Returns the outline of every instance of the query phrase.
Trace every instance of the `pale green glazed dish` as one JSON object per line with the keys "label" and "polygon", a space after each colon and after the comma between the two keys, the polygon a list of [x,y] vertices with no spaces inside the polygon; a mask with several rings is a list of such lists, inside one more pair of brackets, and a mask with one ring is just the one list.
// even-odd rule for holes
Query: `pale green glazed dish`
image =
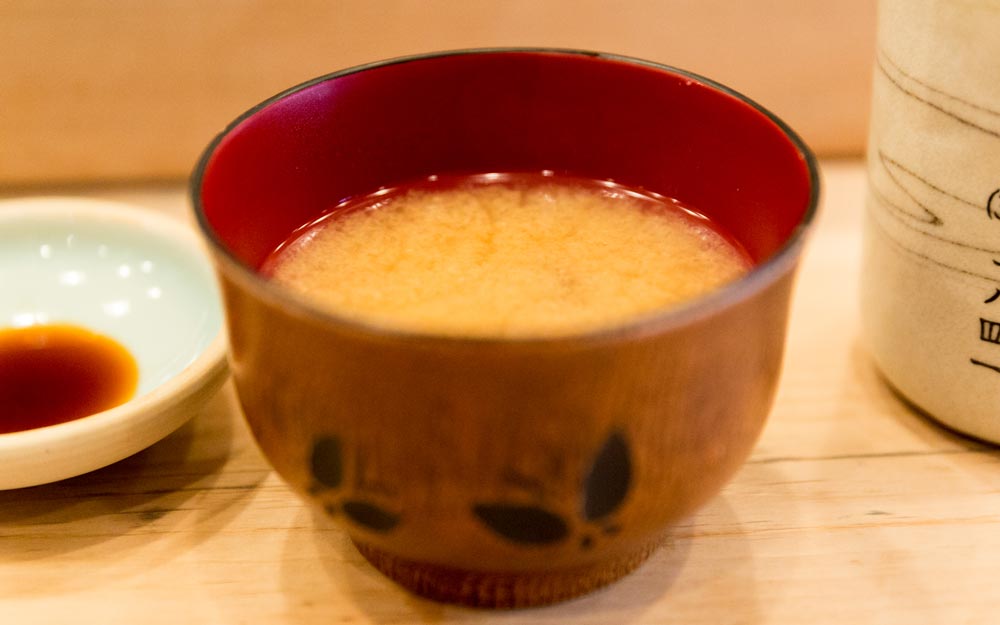
{"label": "pale green glazed dish", "polygon": [[137,395],[124,405],[73,422],[0,436],[1,488],[17,488],[78,475],[126,457],[161,439],[198,412],[199,405],[218,389],[226,375],[223,319],[216,283],[208,261],[194,232],[179,221],[125,204],[69,198],[35,198],[0,202],[0,329],[50,323],[76,324],[114,339],[126,347],[140,366]]}

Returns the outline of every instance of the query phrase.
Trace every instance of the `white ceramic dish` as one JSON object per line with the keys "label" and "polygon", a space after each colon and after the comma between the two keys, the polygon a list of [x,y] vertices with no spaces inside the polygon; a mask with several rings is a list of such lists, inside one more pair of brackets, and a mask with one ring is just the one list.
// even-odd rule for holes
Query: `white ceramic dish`
{"label": "white ceramic dish", "polygon": [[196,414],[198,407],[216,392],[227,376],[226,347],[221,306],[211,266],[194,231],[172,218],[124,204],[71,198],[36,198],[0,201],[0,329],[50,323],[67,323],[81,326],[119,341],[135,358],[139,367],[138,389],[130,401],[112,409],[62,424],[0,435],[0,489],[20,488],[54,481],[88,472],[132,455],[163,438]]}

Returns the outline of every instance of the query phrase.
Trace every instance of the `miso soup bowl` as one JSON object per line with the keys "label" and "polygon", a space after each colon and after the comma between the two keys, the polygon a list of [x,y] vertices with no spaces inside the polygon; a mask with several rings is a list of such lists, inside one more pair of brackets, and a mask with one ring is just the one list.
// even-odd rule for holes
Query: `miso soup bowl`
{"label": "miso soup bowl", "polygon": [[[708,79],[662,65],[612,55],[559,50],[505,49],[443,53],[387,61],[336,72],[287,90],[243,114],[209,145],[192,177],[192,201],[221,279],[230,335],[232,372],[245,415],[262,451],[292,489],[339,521],[367,560],[401,585],[433,599],[489,607],[526,606],[554,602],[590,591],[627,574],[655,550],[673,524],[714,496],[747,458],[765,422],[779,376],[793,276],[818,199],[817,166],[809,150],[785,124],[750,100]],[[547,170],[609,180],[672,197],[701,210],[741,243],[756,264],[747,276],[702,298],[618,325],[582,334],[515,339],[442,336],[396,331],[324,312],[258,273],[263,259],[298,228],[346,198],[440,173]]]}

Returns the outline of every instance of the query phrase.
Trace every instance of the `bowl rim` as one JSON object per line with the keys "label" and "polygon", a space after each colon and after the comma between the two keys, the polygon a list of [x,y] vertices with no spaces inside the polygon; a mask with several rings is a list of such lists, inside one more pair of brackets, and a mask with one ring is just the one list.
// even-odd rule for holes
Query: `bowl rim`
{"label": "bowl rim", "polygon": [[[316,77],[286,89],[251,107],[232,121],[214,137],[201,154],[189,179],[188,192],[198,227],[221,269],[272,305],[282,307],[295,315],[338,327],[344,331],[387,340],[455,345],[501,346],[505,345],[546,346],[561,344],[597,344],[659,334],[674,328],[687,325],[731,307],[761,291],[795,267],[808,234],[815,224],[821,193],[821,181],[818,162],[812,151],[795,131],[776,115],[745,95],[721,83],[696,73],[661,63],[613,53],[559,47],[483,47],[440,51],[398,57],[353,66]],[[492,54],[529,54],[581,56],[650,68],[696,82],[739,101],[755,110],[776,126],[798,153],[808,174],[809,195],[803,216],[779,249],[762,263],[754,265],[746,275],[711,292],[686,302],[589,330],[548,335],[525,335],[507,336],[442,334],[380,325],[322,309],[304,297],[263,277],[236,257],[216,234],[206,217],[200,194],[206,169],[220,144],[243,123],[264,109],[290,96],[325,82],[353,74],[383,67],[455,56]]]}
{"label": "bowl rim", "polygon": [[[225,317],[211,342],[198,353],[194,360],[173,376],[148,391],[112,408],[67,422],[25,430],[0,434],[0,458],[31,450],[39,450],[51,455],[53,447],[84,438],[105,437],[138,421],[155,421],[165,417],[165,410],[228,372]],[[125,202],[66,196],[33,196],[0,200],[0,225],[12,223],[59,223],[69,218],[122,226],[141,234],[145,238],[155,238],[211,266],[205,249],[196,232],[178,219]],[[126,454],[86,470],[68,472],[62,477],[69,477],[105,466],[130,455]],[[135,453],[149,445],[136,446],[131,453]],[[34,481],[38,484],[55,480]],[[181,424],[186,418],[174,426],[171,431]],[[82,459],[75,464],[87,464]]]}

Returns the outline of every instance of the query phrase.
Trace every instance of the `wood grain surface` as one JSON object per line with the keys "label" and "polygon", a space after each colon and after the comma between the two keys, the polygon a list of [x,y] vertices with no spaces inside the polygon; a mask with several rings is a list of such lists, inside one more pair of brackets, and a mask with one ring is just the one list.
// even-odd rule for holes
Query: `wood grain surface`
{"label": "wood grain surface", "polygon": [[178,179],[189,174],[201,150],[230,120],[263,99],[304,80],[350,66],[403,55],[458,48],[498,46],[544,46],[592,49],[646,58],[707,75],[749,95],[787,120],[821,154],[861,154],[865,142],[874,42],[874,0],[772,0],[749,2],[730,0],[358,0],[216,0],[208,3],[195,0],[4,0],[0,12],[0,186],[124,179]]}
{"label": "wood grain surface", "polygon": [[[994,448],[950,434],[906,406],[879,378],[859,339],[856,296],[865,177],[860,162],[824,162],[825,203],[798,279],[783,378],[770,421],[750,460],[719,497],[677,527],[672,539],[632,575],[592,595],[553,607],[511,612],[488,612],[441,606],[408,595],[368,566],[343,533],[300,503],[268,467],[248,435],[230,384],[184,428],[145,452],[92,474],[37,488],[0,492],[0,623],[204,624],[603,623],[642,624],[876,624],[939,625],[995,623],[1000,569],[1000,453]],[[74,193],[123,200],[188,219],[182,188],[77,189]]]}

